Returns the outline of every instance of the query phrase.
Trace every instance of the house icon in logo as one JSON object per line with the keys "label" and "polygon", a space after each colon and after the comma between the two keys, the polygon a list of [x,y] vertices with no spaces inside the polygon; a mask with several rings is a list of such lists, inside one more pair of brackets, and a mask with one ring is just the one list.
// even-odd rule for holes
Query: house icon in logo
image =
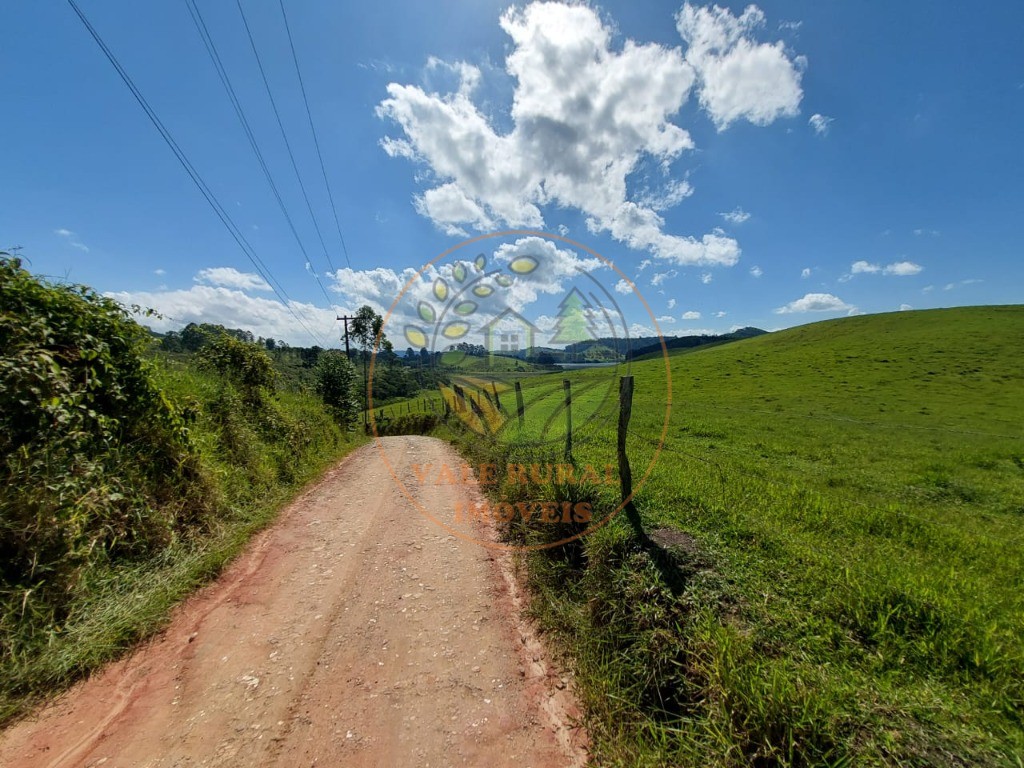
{"label": "house icon in logo", "polygon": [[491,355],[500,354],[511,355],[534,346],[535,337],[538,330],[530,321],[512,309],[506,309],[481,328],[485,347]]}

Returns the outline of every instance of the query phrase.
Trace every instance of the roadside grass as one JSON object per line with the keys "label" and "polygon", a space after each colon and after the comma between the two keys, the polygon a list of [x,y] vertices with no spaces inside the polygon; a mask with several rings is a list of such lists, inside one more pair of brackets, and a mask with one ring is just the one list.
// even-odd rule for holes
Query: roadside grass
{"label": "roadside grass", "polygon": [[[664,447],[658,452],[667,401],[665,361],[634,361],[635,393],[627,447],[636,481],[655,458],[650,476],[635,500],[643,533],[623,514],[577,543],[526,555],[535,613],[574,667],[598,765],[1019,765],[1024,749],[1024,370],[1020,366],[1024,328],[1023,307],[979,307],[845,318],[670,357],[673,402]],[[617,405],[599,369],[522,379],[528,422],[521,430],[512,417],[494,442],[452,427],[449,433],[471,457],[499,463],[560,460],[564,415],[561,381],[572,380],[575,464],[614,464]],[[597,509],[611,510],[617,502],[616,487],[526,488],[505,483],[491,490],[502,498],[572,493],[588,497]],[[516,522],[506,531],[512,542],[535,543],[555,533]]]}

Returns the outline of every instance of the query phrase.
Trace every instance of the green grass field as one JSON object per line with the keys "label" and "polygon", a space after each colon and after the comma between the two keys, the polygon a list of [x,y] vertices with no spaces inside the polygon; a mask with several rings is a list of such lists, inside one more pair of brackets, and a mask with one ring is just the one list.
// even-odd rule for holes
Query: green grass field
{"label": "green grass field", "polygon": [[[636,500],[646,531],[671,528],[686,533],[670,585],[657,557],[631,543],[625,516],[585,540],[582,562],[540,555],[530,557],[538,614],[574,664],[598,759],[609,764],[833,765],[1021,765],[1024,736],[1024,306],[907,312],[827,321],[722,346],[671,356],[672,400],[666,442]],[[530,441],[546,436],[557,453],[564,428],[561,380],[572,381],[576,463],[614,463],[616,397],[606,369],[523,378],[528,424],[506,423],[496,455],[526,458],[544,453]],[[636,479],[655,456],[667,402],[665,361],[653,359],[632,363],[636,389],[627,446]],[[611,509],[616,488],[589,488],[599,508]]]}

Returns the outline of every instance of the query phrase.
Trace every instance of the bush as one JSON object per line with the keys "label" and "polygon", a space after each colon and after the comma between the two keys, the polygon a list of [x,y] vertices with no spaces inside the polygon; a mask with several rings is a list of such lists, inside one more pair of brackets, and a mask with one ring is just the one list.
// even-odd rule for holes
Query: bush
{"label": "bush", "polygon": [[354,422],[361,407],[356,394],[357,382],[357,374],[355,368],[349,359],[339,351],[322,351],[318,356],[314,369],[314,389],[324,402],[332,411],[339,423],[349,425]]}
{"label": "bush", "polygon": [[[206,486],[184,421],[155,385],[151,366],[143,358],[148,336],[117,303],[83,286],[50,285],[33,278],[16,259],[0,259],[0,406],[0,472],[4,490],[0,503],[0,638],[7,638],[13,625],[36,613],[35,625],[60,622],[89,570],[100,565],[146,557],[201,522],[208,507]],[[0,654],[10,652],[5,639]]]}

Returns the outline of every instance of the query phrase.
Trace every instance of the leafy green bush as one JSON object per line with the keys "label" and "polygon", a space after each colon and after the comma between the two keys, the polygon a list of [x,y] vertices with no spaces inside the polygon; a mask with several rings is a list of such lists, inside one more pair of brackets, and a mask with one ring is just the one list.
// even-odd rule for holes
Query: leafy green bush
{"label": "leafy green bush", "polygon": [[323,401],[332,411],[339,422],[348,425],[354,421],[359,411],[359,401],[357,395],[358,376],[354,366],[340,351],[331,350],[320,352],[314,370],[315,381],[314,388]]}
{"label": "leafy green bush", "polygon": [[0,724],[24,709],[35,696],[55,690],[114,656],[161,625],[176,602],[218,571],[300,486],[361,439],[346,435],[324,405],[306,392],[276,388],[277,373],[265,350],[235,332],[204,328],[200,352],[154,351],[155,341],[117,303],[83,286],[51,285],[32,277],[17,260],[0,257],[0,563]]}
{"label": "leafy green bush", "polygon": [[32,277],[16,259],[3,259],[0,265],[0,469],[4,491],[0,499],[0,654],[8,653],[13,625],[59,623],[93,567],[146,557],[200,524],[209,511],[208,490],[184,420],[155,385],[151,366],[143,358],[148,336],[117,303],[83,286],[48,285]]}

